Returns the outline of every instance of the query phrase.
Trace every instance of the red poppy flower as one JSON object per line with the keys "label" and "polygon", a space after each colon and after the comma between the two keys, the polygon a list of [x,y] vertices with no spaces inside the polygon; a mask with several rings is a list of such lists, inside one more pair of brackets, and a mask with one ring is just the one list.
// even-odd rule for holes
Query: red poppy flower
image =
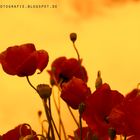
{"label": "red poppy flower", "polygon": [[46,66],[47,66],[49,57],[48,58],[48,53],[44,50],[40,50],[36,51],[34,44],[22,44],[24,45],[10,47],[5,50],[5,51],[0,54],[0,62],[2,65],[3,70],[8,74],[12,75],[16,75],[21,76],[19,77],[33,75],[37,69],[39,69],[41,73]]}
{"label": "red poppy flower", "polygon": [[108,84],[105,83],[98,88],[97,88],[95,92],[89,96],[88,97],[85,102],[86,105],[85,110],[83,114],[83,118],[91,129],[98,135],[96,136],[103,138],[108,136],[108,131],[109,127],[108,116],[110,113],[112,108],[114,107],[122,101],[124,97],[119,92],[115,90],[111,90]]}
{"label": "red poppy flower", "polygon": [[91,93],[90,89],[89,89],[84,81],[75,77],[73,77],[69,82],[65,83],[63,83],[62,88],[61,94],[61,98],[70,106],[74,109],[78,109],[79,104],[85,101],[85,100]]}
{"label": "red poppy flower", "polygon": [[80,63],[77,59],[73,58],[68,59],[65,57],[60,57],[56,59],[55,59],[52,64],[51,66],[51,70],[48,70],[49,73],[51,77],[50,77],[52,84],[54,84],[62,82],[66,82],[68,81],[74,76],[81,79],[86,82],[87,82],[88,79],[86,70],[85,69],[82,65],[81,67],[81,60]]}
{"label": "red poppy flower", "polygon": [[135,89],[127,95],[124,99],[122,103],[113,109],[112,110],[109,116],[109,120],[111,124],[116,130],[117,134],[121,134],[125,136],[129,136],[134,135],[135,137],[139,136],[140,132],[140,101],[139,91],[140,92],[138,89]]}
{"label": "red poppy flower", "polygon": [[[1,136],[2,138],[2,140],[12,140],[12,139],[16,140],[20,140],[21,137],[24,137],[28,135],[31,135],[31,133],[34,135],[36,135],[36,132],[32,130],[29,129],[26,125],[22,124],[23,125],[20,125],[9,131]],[[33,140],[40,140],[35,136]]]}

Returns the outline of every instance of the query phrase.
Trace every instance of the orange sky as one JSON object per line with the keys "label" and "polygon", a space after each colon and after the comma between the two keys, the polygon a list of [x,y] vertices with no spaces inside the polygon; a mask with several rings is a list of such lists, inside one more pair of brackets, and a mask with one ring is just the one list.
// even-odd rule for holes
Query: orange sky
{"label": "orange sky", "polygon": [[[72,44],[69,40],[69,33],[75,32],[79,35],[76,44],[88,72],[89,78],[88,84],[94,91],[94,83],[97,71],[101,69],[103,81],[109,83],[112,89],[116,89],[125,94],[135,88],[140,81],[140,67],[139,60],[140,44],[139,40],[140,26],[140,3],[129,0],[119,0],[115,2],[115,0],[99,0],[101,1],[93,0],[63,0],[65,1],[57,0],[50,0],[46,1],[40,0],[39,2],[28,0],[24,0],[20,3],[15,0],[15,4],[39,4],[57,5],[57,8],[44,8],[40,9],[34,8],[0,8],[0,36],[1,40],[0,45],[0,52],[4,50],[8,47],[17,44],[21,44],[31,42],[35,44],[37,49],[44,49],[48,51],[50,58],[49,66],[45,69],[49,69],[51,62],[57,57],[64,55],[68,57],[76,57]],[[4,73],[0,66],[0,84],[1,88],[0,109],[0,133],[3,133],[21,123],[24,122],[30,123],[32,127],[36,130],[38,129],[39,125],[36,114],[37,110],[42,109],[42,103],[37,94],[28,85],[25,78],[20,78],[16,76],[10,76]],[[30,78],[34,85],[48,82],[48,75],[45,71],[40,75],[36,74]],[[10,0],[3,0],[0,4],[2,5],[12,3]],[[73,128],[66,124],[66,127],[69,127],[68,133],[72,133]]]}

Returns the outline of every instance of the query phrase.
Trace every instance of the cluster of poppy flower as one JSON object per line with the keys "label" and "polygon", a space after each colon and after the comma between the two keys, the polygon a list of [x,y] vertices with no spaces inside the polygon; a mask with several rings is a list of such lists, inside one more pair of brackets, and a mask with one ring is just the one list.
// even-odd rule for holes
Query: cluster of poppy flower
{"label": "cluster of poppy flower", "polygon": [[[85,68],[82,64],[79,54],[75,46],[75,42],[78,36],[74,33],[70,33],[70,38],[77,53],[79,59],[73,58],[68,59],[64,56],[60,57],[54,60],[51,66],[51,68],[48,72],[50,76],[50,85],[45,84],[41,84],[37,86],[37,88],[32,85],[28,77],[32,75],[39,69],[41,73],[45,69],[48,63],[49,59],[48,53],[44,50],[36,50],[34,44],[24,44],[19,46],[15,46],[7,48],[4,52],[0,53],[0,62],[4,71],[8,74],[12,75],[16,75],[22,77],[26,77],[28,82],[32,88],[34,88],[43,100],[49,127],[45,134],[40,135],[35,132],[30,128],[28,124],[21,124],[15,128],[9,131],[5,134],[1,135],[0,139],[4,140],[8,140],[12,139],[17,140],[29,140],[33,139],[38,140],[38,136],[41,136],[41,139],[55,140],[56,136],[54,135],[54,131],[56,131],[59,140],[61,140],[61,136],[60,136],[52,116],[50,106],[49,106],[52,86],[57,86],[61,93],[60,97],[65,101],[67,105],[71,108],[79,111],[79,118],[78,129],[74,131],[74,136],[65,136],[65,139],[78,140],[113,140],[117,139],[116,135],[120,135],[124,140],[139,140],[140,138],[140,95],[139,97],[140,89],[138,88],[134,89],[129,93],[125,96],[116,90],[112,90],[108,83],[102,83],[100,72],[98,73],[95,85],[96,86],[96,90],[92,92],[91,91],[87,84],[88,79],[87,72]],[[86,121],[87,126],[82,127],[82,119]],[[58,115],[60,113],[60,109],[57,105]],[[62,120],[60,117],[60,122],[63,128]],[[64,127],[62,132],[65,132]]]}

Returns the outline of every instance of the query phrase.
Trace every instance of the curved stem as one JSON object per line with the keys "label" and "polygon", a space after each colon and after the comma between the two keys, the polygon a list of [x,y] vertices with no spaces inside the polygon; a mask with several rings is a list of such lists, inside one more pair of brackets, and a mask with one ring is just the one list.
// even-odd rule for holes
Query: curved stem
{"label": "curved stem", "polygon": [[76,52],[78,61],[80,66],[80,70],[82,75],[82,79],[85,80],[86,78],[84,74],[83,69],[81,65],[80,55],[77,48],[76,47],[75,42],[73,42],[73,46]]}
{"label": "curved stem", "polygon": [[26,78],[30,86],[37,92],[38,92],[36,88],[34,87],[30,81],[28,76],[26,76]]}
{"label": "curved stem", "polygon": [[80,56],[77,48],[76,47],[75,43],[73,41],[73,46],[75,50],[79,61],[80,61]]}
{"label": "curved stem", "polygon": [[44,128],[43,123],[45,122],[49,123],[48,122],[47,120],[43,120],[41,123],[41,128],[42,136],[44,132],[45,132],[47,136],[47,132],[48,133],[46,129]]}
{"label": "curved stem", "polygon": [[68,105],[67,106],[69,111],[71,115],[77,126],[78,128],[79,126],[79,125],[73,113]]}

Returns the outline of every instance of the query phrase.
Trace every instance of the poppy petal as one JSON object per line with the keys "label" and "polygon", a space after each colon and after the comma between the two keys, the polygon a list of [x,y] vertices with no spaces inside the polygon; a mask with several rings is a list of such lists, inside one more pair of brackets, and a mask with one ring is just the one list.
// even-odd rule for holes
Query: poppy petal
{"label": "poppy petal", "polygon": [[47,65],[49,60],[49,58],[48,53],[44,50],[40,50],[38,51],[37,52],[38,58],[38,62],[37,67],[40,71],[41,73]]}

